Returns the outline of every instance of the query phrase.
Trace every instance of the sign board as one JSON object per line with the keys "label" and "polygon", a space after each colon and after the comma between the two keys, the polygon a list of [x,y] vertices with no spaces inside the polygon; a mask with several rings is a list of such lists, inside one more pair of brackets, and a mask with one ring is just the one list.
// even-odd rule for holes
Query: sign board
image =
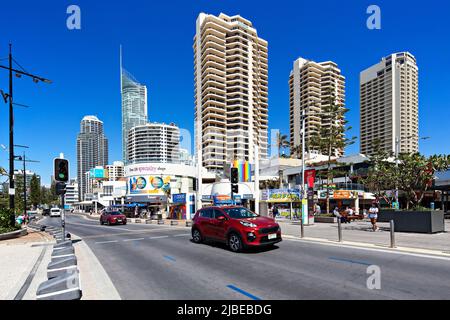
{"label": "sign board", "polygon": [[166,192],[170,190],[170,176],[134,176],[128,178],[127,187],[128,194],[142,194],[161,195],[165,195]]}
{"label": "sign board", "polygon": [[93,179],[103,179],[108,178],[108,172],[106,169],[100,168],[93,168],[89,170],[89,177]]}
{"label": "sign board", "polygon": [[300,201],[301,197],[299,189],[271,189],[267,190],[268,194],[268,198],[267,201],[272,202],[296,202]]}
{"label": "sign board", "polygon": [[233,199],[232,201],[231,196],[227,195],[215,195],[217,196],[213,196],[213,199],[214,205],[232,205],[233,203]]}
{"label": "sign board", "polygon": [[182,193],[178,194],[173,194],[172,197],[172,202],[175,203],[182,204],[186,203],[186,193]]}
{"label": "sign board", "polygon": [[311,169],[309,170],[305,170],[305,174],[304,178],[305,184],[307,184],[309,188],[313,188],[314,186],[315,181],[316,171],[315,169]]}

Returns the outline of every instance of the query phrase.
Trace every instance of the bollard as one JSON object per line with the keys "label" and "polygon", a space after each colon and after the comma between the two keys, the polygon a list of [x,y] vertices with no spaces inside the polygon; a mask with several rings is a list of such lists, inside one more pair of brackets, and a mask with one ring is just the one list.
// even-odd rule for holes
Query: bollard
{"label": "bollard", "polygon": [[391,248],[395,248],[396,247],[395,240],[395,229],[394,220],[390,220],[390,246]]}
{"label": "bollard", "polygon": [[303,238],[304,238],[304,228],[303,219],[303,215],[300,220],[301,233],[300,237]]}
{"label": "bollard", "polygon": [[337,218],[338,224],[338,242],[342,242],[342,234],[341,221],[340,217]]}

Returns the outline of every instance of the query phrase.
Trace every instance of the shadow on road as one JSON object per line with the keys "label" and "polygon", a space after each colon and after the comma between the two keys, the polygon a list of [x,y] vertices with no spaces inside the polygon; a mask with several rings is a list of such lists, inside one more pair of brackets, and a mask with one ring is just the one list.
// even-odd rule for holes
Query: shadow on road
{"label": "shadow on road", "polygon": [[[279,249],[280,248],[276,245],[267,245],[269,246],[254,247],[246,248],[240,252],[238,253],[243,254],[255,254],[259,253],[268,252]],[[205,245],[229,251],[231,251],[228,246],[224,243],[207,240],[199,244],[194,243],[194,242],[191,238],[189,241],[194,244],[199,245]]]}

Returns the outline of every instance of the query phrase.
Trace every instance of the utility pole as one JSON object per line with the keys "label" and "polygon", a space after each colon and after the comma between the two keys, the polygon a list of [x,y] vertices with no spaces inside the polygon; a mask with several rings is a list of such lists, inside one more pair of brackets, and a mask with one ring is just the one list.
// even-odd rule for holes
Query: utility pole
{"label": "utility pole", "polygon": [[0,65],[0,68],[4,69],[9,70],[9,93],[4,97],[7,97],[9,101],[9,206],[11,210],[10,224],[13,226],[15,223],[15,212],[14,214],[15,206],[14,198],[15,196],[14,173],[14,119],[13,106],[15,105],[13,97],[13,71],[18,77],[25,76],[32,78],[35,83],[41,81],[45,83],[51,83],[51,80],[46,79],[36,75],[31,74],[22,70],[13,69],[12,45],[10,42],[9,47],[9,54],[8,58],[9,62],[9,66],[8,67]]}

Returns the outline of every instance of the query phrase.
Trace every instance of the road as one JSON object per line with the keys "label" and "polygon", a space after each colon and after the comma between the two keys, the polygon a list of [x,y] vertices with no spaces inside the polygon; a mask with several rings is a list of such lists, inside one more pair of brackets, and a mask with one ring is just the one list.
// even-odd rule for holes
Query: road
{"label": "road", "polygon": [[[273,248],[242,253],[233,253],[220,244],[196,244],[191,242],[190,229],[184,227],[131,224],[116,226],[102,226],[96,221],[77,215],[66,216],[66,230],[82,238],[95,254],[114,284],[122,299],[153,299],[194,300],[211,299],[215,300],[230,299],[417,299],[450,299],[450,260],[445,258],[440,259],[354,248],[333,246],[286,239]],[[368,268],[373,264],[381,269],[381,289],[371,289],[367,288]],[[59,226],[61,219],[46,217],[41,224]]]}

